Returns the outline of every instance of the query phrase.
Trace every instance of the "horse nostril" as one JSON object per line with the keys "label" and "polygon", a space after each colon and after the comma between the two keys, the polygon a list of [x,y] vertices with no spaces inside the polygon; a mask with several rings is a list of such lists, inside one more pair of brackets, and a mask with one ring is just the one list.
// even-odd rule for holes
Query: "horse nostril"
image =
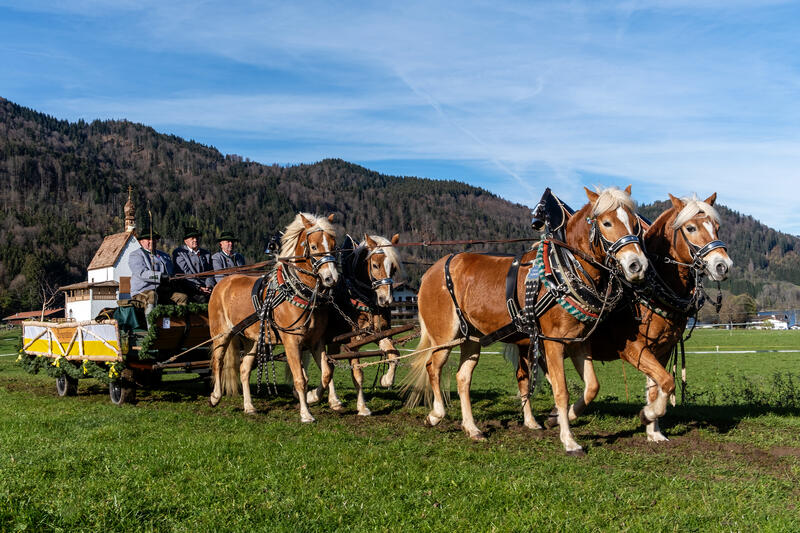
{"label": "horse nostril", "polygon": [[725,275],[726,274],[728,269],[727,267],[728,266],[723,263],[718,263],[716,267],[717,274],[721,276]]}
{"label": "horse nostril", "polygon": [[637,273],[641,271],[641,265],[638,261],[634,261],[629,264],[629,270],[633,273]]}

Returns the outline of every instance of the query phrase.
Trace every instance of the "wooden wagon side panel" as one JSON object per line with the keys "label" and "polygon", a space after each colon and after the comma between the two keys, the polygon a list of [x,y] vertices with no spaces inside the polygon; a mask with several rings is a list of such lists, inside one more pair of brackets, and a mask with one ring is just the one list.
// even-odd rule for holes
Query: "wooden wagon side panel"
{"label": "wooden wagon side panel", "polygon": [[118,328],[115,321],[96,322],[92,321],[59,323],[39,322],[30,321],[22,323],[23,351],[29,355],[42,356],[52,358],[64,357],[69,360],[110,361],[122,361],[122,352]]}
{"label": "wooden wagon side panel", "polygon": [[208,315],[204,313],[192,313],[184,317],[162,317],[155,322],[156,332],[156,339],[150,348],[161,350],[180,350],[198,345],[210,339]]}

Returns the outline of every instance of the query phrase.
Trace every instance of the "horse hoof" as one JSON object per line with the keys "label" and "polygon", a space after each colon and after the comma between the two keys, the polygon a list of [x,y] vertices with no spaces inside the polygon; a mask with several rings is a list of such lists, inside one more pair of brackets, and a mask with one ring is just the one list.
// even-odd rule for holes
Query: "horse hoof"
{"label": "horse hoof", "polygon": [[245,414],[250,416],[255,415],[257,414],[257,410],[254,408],[246,408],[244,411]]}
{"label": "horse hoof", "polygon": [[307,417],[301,417],[301,422],[305,424],[309,424],[317,422],[316,421],[316,420],[313,416],[309,416]]}
{"label": "horse hoof", "polygon": [[547,429],[551,429],[559,425],[558,418],[557,416],[550,416],[545,420],[544,424]]}
{"label": "horse hoof", "polygon": [[320,398],[316,391],[311,391],[313,392],[308,392],[306,395],[307,403],[311,405],[318,403],[320,400]]}
{"label": "horse hoof", "polygon": [[468,435],[470,439],[474,442],[485,442],[487,439],[485,435],[481,432],[479,430],[479,432],[472,434]]}
{"label": "horse hoof", "polygon": [[669,442],[669,439],[661,433],[654,433],[656,434],[648,435],[648,441],[650,442],[654,442],[658,443],[663,442]]}
{"label": "horse hoof", "polygon": [[424,425],[427,427],[433,427],[439,423],[441,419],[436,419],[432,417],[429,415],[427,415],[424,420]]}
{"label": "horse hoof", "polygon": [[372,413],[371,412],[368,408],[366,408],[363,410],[358,412],[358,415],[364,417],[371,416]]}
{"label": "horse hoof", "polygon": [[331,410],[332,410],[338,413],[338,412],[342,412],[344,409],[342,402],[337,404],[332,404],[329,406]]}
{"label": "horse hoof", "polygon": [[383,379],[382,377],[379,384],[384,388],[389,389],[392,387],[394,379],[384,381],[385,375]]}
{"label": "horse hoof", "polygon": [[220,400],[218,398],[216,401],[212,398],[209,398],[208,402],[210,407],[216,407],[219,403]]}
{"label": "horse hoof", "polygon": [[639,413],[639,417],[642,424],[646,426],[652,422],[654,422],[645,415],[644,409],[641,409]]}
{"label": "horse hoof", "polygon": [[569,450],[565,452],[569,456],[578,457],[582,457],[586,456],[586,452],[581,448],[579,448],[575,450]]}

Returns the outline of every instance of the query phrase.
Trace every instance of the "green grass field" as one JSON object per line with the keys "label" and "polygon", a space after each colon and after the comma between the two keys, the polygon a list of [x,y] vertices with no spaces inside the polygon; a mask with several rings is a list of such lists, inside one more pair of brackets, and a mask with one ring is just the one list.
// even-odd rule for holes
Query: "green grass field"
{"label": "green grass field", "polygon": [[[487,443],[471,443],[460,430],[457,394],[453,393],[447,419],[435,428],[423,428],[424,407],[405,411],[396,391],[367,391],[372,418],[356,417],[350,376],[338,368],[335,381],[348,410],[340,416],[323,405],[311,407],[318,423],[303,426],[279,366],[280,396],[256,398],[259,415],[245,417],[240,399],[226,398],[216,410],[208,407],[204,386],[183,376],[169,378],[160,390],[140,390],[136,404],[117,407],[109,403],[107,389],[96,381],[81,382],[78,397],[57,398],[52,377],[24,374],[11,357],[0,357],[0,531],[325,531],[329,530],[374,531],[645,531],[800,531],[800,436],[800,353],[760,353],[756,354],[688,354],[688,401],[668,410],[661,423],[669,443],[649,444],[636,415],[643,403],[643,376],[618,362],[597,366],[601,387],[599,398],[573,427],[577,439],[588,451],[586,458],[566,457],[555,429],[535,432],[523,429],[512,369],[499,355],[484,354],[476,371],[473,392],[475,419],[488,436]],[[800,350],[800,332],[696,331],[687,351]],[[540,421],[553,402],[544,389],[534,398],[534,411]],[[0,353],[13,353],[16,343],[15,331],[0,336]],[[575,372],[569,373],[570,389],[581,390]]]}

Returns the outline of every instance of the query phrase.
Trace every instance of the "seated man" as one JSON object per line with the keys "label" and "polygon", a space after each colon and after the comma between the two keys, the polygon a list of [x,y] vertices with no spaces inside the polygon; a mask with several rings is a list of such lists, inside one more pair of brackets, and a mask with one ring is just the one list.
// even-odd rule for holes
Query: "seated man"
{"label": "seated man", "polygon": [[176,291],[169,281],[169,277],[174,274],[173,265],[168,255],[164,252],[156,249],[156,244],[160,236],[157,232],[151,231],[143,234],[137,239],[142,248],[134,250],[129,257],[129,265],[131,272],[131,300],[140,306],[145,307],[145,315],[149,313],[157,303],[173,303],[179,305],[186,305],[188,298],[186,294]]}
{"label": "seated man", "polygon": [[[237,252],[233,252],[234,243],[239,241],[229,232],[223,232],[219,238],[217,239],[221,250],[212,255],[212,262],[213,270],[220,270],[244,265],[245,261],[243,256]],[[212,279],[214,285],[229,274],[216,274]]]}
{"label": "seated man", "polygon": [[[184,244],[173,251],[173,259],[176,274],[200,274],[211,270],[211,256],[209,252],[199,247],[200,232],[194,228],[185,227],[184,236]],[[182,280],[182,285],[192,301],[199,303],[207,303],[214,283],[212,276],[187,278]]]}

